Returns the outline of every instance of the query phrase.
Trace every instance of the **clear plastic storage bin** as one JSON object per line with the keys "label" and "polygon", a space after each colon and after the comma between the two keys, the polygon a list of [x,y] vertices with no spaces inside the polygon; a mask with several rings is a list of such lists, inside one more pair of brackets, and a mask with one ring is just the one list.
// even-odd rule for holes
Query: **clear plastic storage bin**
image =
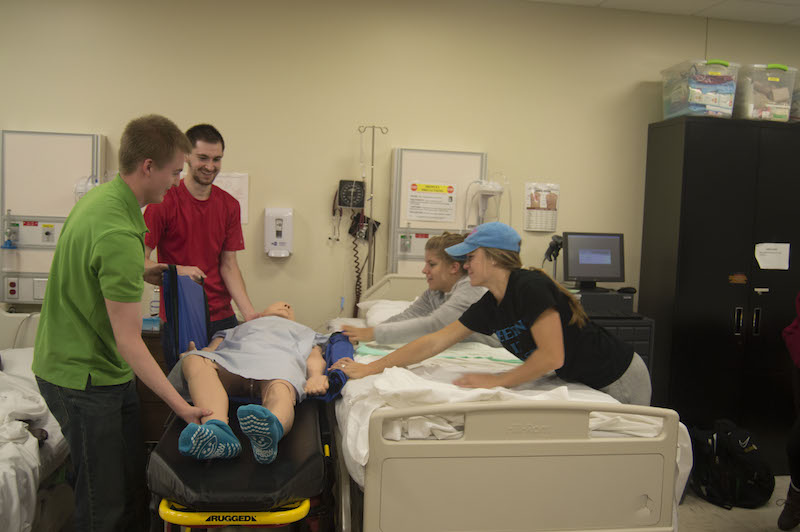
{"label": "clear plastic storage bin", "polygon": [[684,62],[661,71],[663,82],[663,110],[665,119],[681,115],[715,116],[728,118],[732,116],[739,64],[721,60],[696,60]]}
{"label": "clear plastic storage bin", "polygon": [[790,120],[794,122],[800,121],[800,76],[795,76],[795,83],[790,112]]}
{"label": "clear plastic storage bin", "polygon": [[734,116],[740,118],[785,122],[789,119],[797,69],[779,64],[755,64],[742,67],[738,83]]}

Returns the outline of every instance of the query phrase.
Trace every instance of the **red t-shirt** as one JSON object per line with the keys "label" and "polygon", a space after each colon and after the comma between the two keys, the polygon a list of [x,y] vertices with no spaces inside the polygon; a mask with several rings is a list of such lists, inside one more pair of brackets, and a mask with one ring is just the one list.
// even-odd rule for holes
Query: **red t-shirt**
{"label": "red t-shirt", "polygon": [[[170,189],[161,204],[149,204],[144,213],[144,218],[149,231],[145,236],[145,245],[150,248],[157,249],[157,262],[162,263],[199,267],[206,275],[204,285],[208,300],[211,321],[228,318],[235,313],[231,305],[231,297],[224,284],[219,271],[221,252],[226,251],[236,251],[245,249],[240,220],[240,207],[236,198],[214,185],[208,200],[199,200],[193,197],[181,179],[179,186]],[[163,294],[160,315],[165,321]]]}

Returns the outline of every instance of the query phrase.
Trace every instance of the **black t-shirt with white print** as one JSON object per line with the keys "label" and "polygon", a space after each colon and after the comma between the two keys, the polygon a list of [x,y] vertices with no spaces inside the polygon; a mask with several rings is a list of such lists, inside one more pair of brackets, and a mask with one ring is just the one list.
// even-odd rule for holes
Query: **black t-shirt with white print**
{"label": "black t-shirt with white print", "polygon": [[569,299],[547,275],[540,271],[530,270],[516,270],[511,272],[505,295],[499,305],[491,292],[487,292],[484,296],[464,312],[459,321],[470,330],[484,334],[495,334],[506,349],[521,360],[526,360],[537,348],[530,331],[532,325],[546,309],[555,308],[559,313],[563,331],[565,358],[563,366],[556,370],[556,374],[565,381],[580,382],[597,389],[605,387],[617,380],[630,366],[634,349],[589,320],[583,327],[568,324],[573,314],[569,304]]}

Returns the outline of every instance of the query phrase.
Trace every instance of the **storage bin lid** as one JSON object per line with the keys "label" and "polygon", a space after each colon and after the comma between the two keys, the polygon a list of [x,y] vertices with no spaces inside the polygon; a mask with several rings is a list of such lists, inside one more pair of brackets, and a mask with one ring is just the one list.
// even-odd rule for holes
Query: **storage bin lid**
{"label": "storage bin lid", "polygon": [[796,68],[776,63],[769,64],[753,64],[742,67],[741,72],[742,77],[746,83],[759,83],[777,87],[788,87],[791,91],[795,84],[797,70]]}
{"label": "storage bin lid", "polygon": [[743,66],[742,69],[744,71],[775,71],[776,73],[780,72],[797,73],[797,68],[778,63],[771,63],[769,64],[751,64]]}
{"label": "storage bin lid", "polygon": [[686,77],[697,74],[701,75],[720,76],[732,76],[735,78],[740,66],[738,63],[715,59],[708,60],[689,60],[672,66],[660,72],[665,78]]}

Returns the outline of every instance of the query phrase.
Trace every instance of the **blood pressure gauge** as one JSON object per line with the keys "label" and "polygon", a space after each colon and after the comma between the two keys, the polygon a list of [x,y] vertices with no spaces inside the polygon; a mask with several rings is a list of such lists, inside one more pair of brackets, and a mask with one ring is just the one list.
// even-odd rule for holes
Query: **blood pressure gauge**
{"label": "blood pressure gauge", "polygon": [[340,180],[337,196],[337,204],[339,207],[356,208],[363,208],[365,201],[365,186],[363,181],[347,180]]}

